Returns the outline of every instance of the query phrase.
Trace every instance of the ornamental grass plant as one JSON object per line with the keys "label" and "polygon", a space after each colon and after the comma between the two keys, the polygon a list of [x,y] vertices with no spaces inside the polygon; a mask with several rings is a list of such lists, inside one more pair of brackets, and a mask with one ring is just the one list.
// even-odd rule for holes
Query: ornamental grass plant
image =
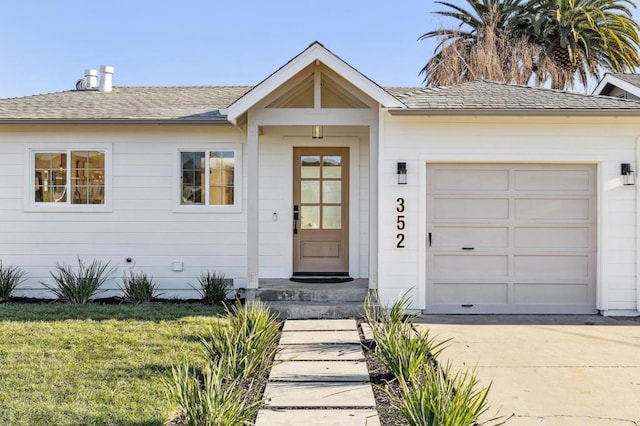
{"label": "ornamental grass plant", "polygon": [[210,364],[200,373],[186,362],[172,367],[172,384],[169,389],[170,396],[178,405],[180,424],[184,426],[241,426],[247,424],[257,413],[260,408],[262,401],[253,397],[251,384],[246,390],[241,379],[229,380],[223,366]]}
{"label": "ornamental grass plant", "polygon": [[7,301],[12,295],[12,294],[19,284],[24,281],[25,272],[18,267],[11,265],[3,265],[0,259],[0,302]]}
{"label": "ornamental grass plant", "polygon": [[127,275],[126,271],[122,279],[123,284],[121,287],[126,301],[137,304],[142,303],[150,303],[154,298],[160,296],[157,292],[158,288],[158,284],[153,278],[153,277],[141,271],[139,272],[135,272],[130,269]]}
{"label": "ornamental grass plant", "polygon": [[406,294],[388,308],[383,307],[376,292],[372,292],[366,299],[364,308],[365,319],[371,327],[375,344],[373,355],[389,369],[397,383],[398,392],[386,390],[391,398],[394,407],[411,426],[433,425],[438,426],[468,426],[484,424],[496,424],[498,417],[480,422],[480,416],[486,413],[488,409],[487,397],[490,387],[481,388],[475,371],[463,370],[454,371],[449,363],[443,367],[436,361],[450,340],[438,341],[430,335],[428,330],[420,331],[411,323],[417,315],[409,313],[410,300]]}
{"label": "ornamental grass plant", "polygon": [[168,384],[170,397],[178,406],[177,418],[180,425],[196,426],[243,426],[256,416],[262,402],[260,381],[265,380],[277,351],[277,347],[280,335],[280,325],[275,316],[262,301],[244,305],[237,303],[226,308],[226,320],[212,322],[208,333],[200,338],[201,346],[207,359],[207,365],[201,372],[194,368],[186,361],[172,369],[172,382]]}
{"label": "ornamental grass plant", "polygon": [[276,354],[280,333],[280,325],[275,314],[262,302],[255,302],[243,305],[238,303],[227,307],[227,321],[213,323],[207,335],[201,337],[201,343],[211,363],[225,365],[226,373],[233,379],[242,377],[248,378],[268,371],[272,361]]}
{"label": "ornamental grass plant", "polygon": [[191,286],[198,291],[202,299],[203,303],[210,305],[221,305],[226,300],[226,296],[230,286],[229,282],[225,279],[225,275],[222,273],[207,271],[203,271],[200,275],[196,277],[198,281],[198,287]]}
{"label": "ornamental grass plant", "polygon": [[58,297],[58,299],[75,304],[86,304],[99,292],[100,288],[105,282],[109,280],[117,267],[110,267],[110,262],[104,263],[94,259],[88,266],[78,257],[78,267],[75,268],[69,265],[62,264],[56,264],[56,268],[50,274],[53,279],[54,284],[41,283]]}
{"label": "ornamental grass plant", "polygon": [[496,423],[500,418],[495,418],[479,421],[480,417],[487,412],[489,408],[487,398],[491,386],[484,388],[479,387],[478,379],[475,371],[471,370],[452,370],[451,364],[447,363],[444,367],[436,368],[425,368],[421,374],[415,376],[410,384],[400,380],[401,394],[392,396],[393,403],[410,426],[436,425],[441,426],[464,426],[496,424],[504,424],[504,422]]}

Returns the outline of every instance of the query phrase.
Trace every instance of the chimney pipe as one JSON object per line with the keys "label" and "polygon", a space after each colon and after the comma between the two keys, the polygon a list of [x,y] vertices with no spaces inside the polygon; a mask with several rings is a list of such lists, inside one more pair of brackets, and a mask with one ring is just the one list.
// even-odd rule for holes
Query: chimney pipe
{"label": "chimney pipe", "polygon": [[102,92],[111,92],[113,87],[112,86],[112,78],[114,71],[114,67],[110,66],[104,66],[104,65],[100,67],[101,77],[99,90]]}
{"label": "chimney pipe", "polygon": [[92,90],[98,88],[98,79],[97,74],[98,76],[97,70],[93,69],[88,69],[84,71],[85,79],[86,89]]}

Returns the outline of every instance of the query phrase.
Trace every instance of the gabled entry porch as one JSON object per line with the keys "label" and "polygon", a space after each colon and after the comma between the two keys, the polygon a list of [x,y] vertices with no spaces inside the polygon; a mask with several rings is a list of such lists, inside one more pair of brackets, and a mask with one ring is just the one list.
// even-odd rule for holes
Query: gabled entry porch
{"label": "gabled entry porch", "polygon": [[[377,287],[378,229],[378,159],[381,105],[398,107],[402,104],[318,43],[315,43],[229,107],[227,114],[228,119],[246,130],[247,198],[247,289],[263,299],[267,294],[277,298],[298,297],[298,302],[313,303],[313,297],[344,303],[357,303],[361,306],[366,291],[355,297],[347,296],[348,292]],[[288,280],[295,274],[334,275],[349,276],[355,280],[334,288],[327,287],[314,289],[307,283],[291,284]],[[312,138],[312,129],[323,128],[323,138]]]}

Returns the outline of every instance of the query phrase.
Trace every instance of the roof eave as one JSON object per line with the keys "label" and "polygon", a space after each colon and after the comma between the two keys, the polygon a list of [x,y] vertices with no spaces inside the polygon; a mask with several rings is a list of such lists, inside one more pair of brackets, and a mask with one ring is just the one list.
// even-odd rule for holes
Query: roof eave
{"label": "roof eave", "polygon": [[614,75],[610,74],[606,74],[591,94],[601,96],[607,96],[602,94],[609,85],[617,87],[620,89],[630,93],[635,96],[640,97],[640,87],[619,78]]}
{"label": "roof eave", "polygon": [[397,116],[543,116],[548,117],[553,116],[598,117],[635,117],[640,116],[640,109],[553,109],[477,109],[465,108],[461,109],[441,108],[412,108],[408,109],[386,109],[389,114]]}
{"label": "roof eave", "polygon": [[233,125],[228,120],[224,119],[64,119],[60,118],[56,119],[0,119],[0,125],[5,124],[29,124],[27,125],[40,124],[71,125],[81,124],[88,125],[180,125]]}

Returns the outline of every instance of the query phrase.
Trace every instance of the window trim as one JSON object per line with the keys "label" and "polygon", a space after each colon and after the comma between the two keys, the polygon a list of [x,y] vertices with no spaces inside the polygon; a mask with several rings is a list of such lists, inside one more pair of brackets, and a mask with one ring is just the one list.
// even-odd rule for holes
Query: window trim
{"label": "window trim", "polygon": [[[243,161],[242,144],[230,143],[213,143],[209,144],[183,146],[177,147],[175,160],[174,195],[174,212],[179,213],[238,213],[242,212],[243,195],[242,191],[243,187],[243,183],[242,179],[243,173],[242,165]],[[182,204],[182,173],[181,154],[191,152],[214,152],[216,151],[230,151],[234,152],[234,200],[234,204],[224,205],[196,204]],[[207,168],[209,167],[207,161]]]}
{"label": "window trim", "polygon": [[[24,178],[25,187],[24,202],[24,212],[112,212],[113,173],[112,162],[112,144],[104,143],[32,143],[25,145]],[[105,169],[104,172],[104,204],[85,204],[35,202],[35,153],[52,153],[65,152],[70,157],[70,153],[74,151],[99,151],[104,152]]]}

